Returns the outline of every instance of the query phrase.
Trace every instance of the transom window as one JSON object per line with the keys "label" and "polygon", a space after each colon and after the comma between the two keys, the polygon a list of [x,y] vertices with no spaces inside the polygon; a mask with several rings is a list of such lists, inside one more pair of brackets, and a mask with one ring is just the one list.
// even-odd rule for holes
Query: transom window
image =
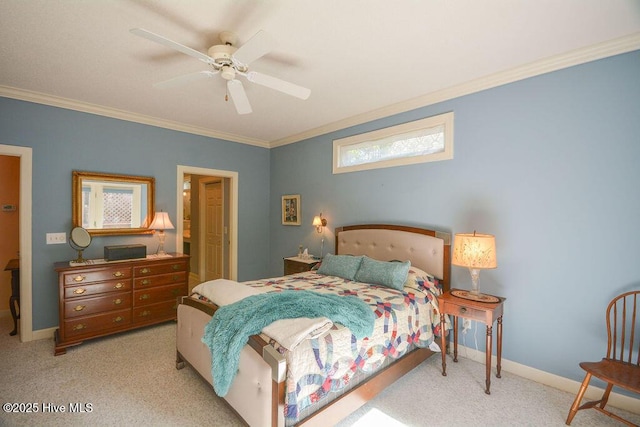
{"label": "transom window", "polygon": [[341,173],[435,161],[453,159],[453,112],[435,116],[333,141],[333,174]]}

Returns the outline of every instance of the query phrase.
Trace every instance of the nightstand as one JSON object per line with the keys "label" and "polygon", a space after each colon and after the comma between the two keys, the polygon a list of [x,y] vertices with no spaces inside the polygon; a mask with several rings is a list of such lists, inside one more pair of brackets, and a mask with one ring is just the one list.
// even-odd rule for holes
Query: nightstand
{"label": "nightstand", "polygon": [[[445,321],[445,315],[450,314],[453,318],[453,338],[454,354],[453,361],[457,363],[457,345],[458,317],[479,321],[485,323],[486,327],[486,357],[485,361],[486,369],[486,388],[485,393],[490,394],[491,359],[492,351],[492,331],[493,323],[497,320],[497,370],[496,377],[501,378],[502,330],[502,321],[504,302],[507,299],[500,297],[494,297],[498,302],[482,302],[470,300],[454,296],[451,292],[462,292],[459,290],[453,289],[438,297],[438,301],[442,325]],[[441,336],[442,362],[442,375],[446,377],[446,356],[445,335],[444,332]]]}
{"label": "nightstand", "polygon": [[307,259],[298,257],[292,257],[284,258],[284,275],[288,275],[310,271],[314,266],[320,262],[320,259],[311,258]]}

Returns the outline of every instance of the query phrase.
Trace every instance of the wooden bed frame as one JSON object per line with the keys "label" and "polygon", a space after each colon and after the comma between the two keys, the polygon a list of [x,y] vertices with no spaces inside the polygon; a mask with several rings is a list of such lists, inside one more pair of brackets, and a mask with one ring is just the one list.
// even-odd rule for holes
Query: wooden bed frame
{"label": "wooden bed frame", "polygon": [[[410,259],[413,265],[438,277],[445,291],[450,289],[450,234],[414,227],[395,225],[369,224],[340,227],[335,230],[336,241],[335,248],[336,254],[366,255],[384,261]],[[224,399],[243,420],[252,426],[284,427],[284,409],[286,362],[283,356],[277,352],[258,335],[252,335],[241,354],[239,371],[228,393]],[[297,425],[314,426],[335,424],[374,397],[391,384],[435,353],[427,348],[417,348],[302,420]],[[218,307],[212,304],[184,296],[178,307],[177,348],[176,368],[181,369],[188,364],[200,374],[211,385],[211,358],[209,348],[200,341],[205,327]]]}

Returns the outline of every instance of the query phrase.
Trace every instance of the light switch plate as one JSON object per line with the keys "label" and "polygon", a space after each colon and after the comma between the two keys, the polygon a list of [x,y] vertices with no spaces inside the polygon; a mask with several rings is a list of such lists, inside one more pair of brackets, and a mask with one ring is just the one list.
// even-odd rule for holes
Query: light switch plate
{"label": "light switch plate", "polygon": [[65,244],[66,242],[66,233],[62,232],[63,233],[47,233],[46,236],[46,244]]}

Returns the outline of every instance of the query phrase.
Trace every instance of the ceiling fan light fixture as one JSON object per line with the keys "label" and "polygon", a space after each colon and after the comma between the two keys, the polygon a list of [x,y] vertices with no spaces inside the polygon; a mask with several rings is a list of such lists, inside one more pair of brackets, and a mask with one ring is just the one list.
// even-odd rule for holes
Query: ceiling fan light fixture
{"label": "ceiling fan light fixture", "polygon": [[232,57],[237,49],[230,45],[215,45],[210,47],[207,52],[210,57],[213,58],[216,64],[228,64],[232,63]]}
{"label": "ceiling fan light fixture", "polygon": [[226,80],[233,80],[235,77],[235,73],[236,75],[235,69],[229,66],[224,66],[222,67],[221,76]]}

